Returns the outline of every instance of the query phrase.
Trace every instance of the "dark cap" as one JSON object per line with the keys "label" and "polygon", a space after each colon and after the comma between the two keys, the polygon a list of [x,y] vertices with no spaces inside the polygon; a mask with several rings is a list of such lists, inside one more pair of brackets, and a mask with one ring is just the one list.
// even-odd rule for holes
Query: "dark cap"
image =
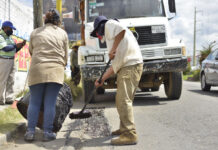
{"label": "dark cap", "polygon": [[2,27],[9,27],[13,29],[13,30],[17,30],[16,29],[13,25],[12,22],[8,21],[4,21],[6,22],[3,22]]}
{"label": "dark cap", "polygon": [[91,33],[90,35],[94,37],[97,37],[96,32],[99,26],[102,22],[105,22],[109,20],[104,16],[99,16],[95,19],[94,24],[94,29]]}

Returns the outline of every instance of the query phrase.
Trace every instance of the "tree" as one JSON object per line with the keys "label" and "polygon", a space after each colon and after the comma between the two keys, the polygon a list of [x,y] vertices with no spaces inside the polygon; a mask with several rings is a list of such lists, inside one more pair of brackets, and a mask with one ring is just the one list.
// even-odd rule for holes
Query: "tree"
{"label": "tree", "polygon": [[202,46],[203,49],[202,49],[200,53],[200,57],[199,62],[201,66],[203,60],[211,53],[211,50],[212,52],[214,48],[217,44],[216,41],[212,41],[214,42],[209,42],[211,43],[207,44],[207,46]]}

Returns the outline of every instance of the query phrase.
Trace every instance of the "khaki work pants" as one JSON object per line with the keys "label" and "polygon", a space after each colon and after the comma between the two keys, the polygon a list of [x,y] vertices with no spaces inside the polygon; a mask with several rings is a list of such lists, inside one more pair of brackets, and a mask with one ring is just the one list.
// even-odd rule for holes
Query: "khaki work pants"
{"label": "khaki work pants", "polygon": [[133,109],[133,104],[134,96],[140,80],[143,68],[143,64],[138,64],[136,65],[135,65],[124,67],[119,70],[117,74],[117,85],[116,104],[117,109],[120,119],[120,131],[123,132],[128,132],[136,135],[136,130],[134,122]]}
{"label": "khaki work pants", "polygon": [[12,101],[14,100],[14,88],[13,90],[14,82],[15,68],[14,63],[14,59],[6,59],[0,58],[0,100],[1,102]]}

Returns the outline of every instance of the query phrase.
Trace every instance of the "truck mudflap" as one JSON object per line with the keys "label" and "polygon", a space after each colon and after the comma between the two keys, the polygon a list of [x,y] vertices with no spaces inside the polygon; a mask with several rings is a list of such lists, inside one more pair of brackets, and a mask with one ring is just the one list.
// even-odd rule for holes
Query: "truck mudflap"
{"label": "truck mudflap", "polygon": [[184,57],[180,58],[165,59],[161,60],[155,60],[144,62],[143,69],[143,73],[147,74],[149,73],[153,73],[170,72],[175,72],[184,71],[186,69],[187,65],[187,57]]}
{"label": "truck mudflap", "polygon": [[[143,74],[155,73],[168,72],[176,72],[185,70],[187,65],[187,58],[185,57],[181,57],[183,58],[178,58],[159,60],[155,60],[144,62],[143,69]],[[100,77],[106,65],[106,64],[102,65],[82,65],[81,67],[82,75],[83,79],[88,80],[93,80],[93,81]]]}

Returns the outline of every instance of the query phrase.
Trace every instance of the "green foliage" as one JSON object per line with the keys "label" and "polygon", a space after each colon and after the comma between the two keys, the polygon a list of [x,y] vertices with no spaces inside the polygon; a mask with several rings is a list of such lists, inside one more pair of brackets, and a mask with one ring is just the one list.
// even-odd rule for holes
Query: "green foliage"
{"label": "green foliage", "polygon": [[72,94],[73,98],[73,100],[75,100],[80,96],[82,95],[82,87],[81,83],[77,86],[75,85],[73,81],[71,81],[71,78],[67,78],[66,74],[65,77],[64,81],[71,89]]}
{"label": "green foliage", "polygon": [[183,71],[183,75],[185,75],[189,74],[191,70],[191,65],[189,61],[188,63],[185,71]]}
{"label": "green foliage", "polygon": [[200,57],[199,62],[201,66],[203,60],[208,56],[216,45],[216,41],[212,41],[214,42],[210,42],[207,46],[202,46],[203,49],[202,49],[200,53]]}
{"label": "green foliage", "polygon": [[196,69],[198,70],[193,71],[193,75],[192,80],[195,81],[200,81],[200,69]]}
{"label": "green foliage", "polygon": [[197,70],[189,72],[188,74],[183,75],[183,79],[185,80],[194,81],[200,81],[200,69],[197,69]]}
{"label": "green foliage", "polygon": [[21,96],[27,95],[25,94],[29,92],[29,89],[26,89],[26,90],[19,92],[16,96],[16,98],[23,97]]}

